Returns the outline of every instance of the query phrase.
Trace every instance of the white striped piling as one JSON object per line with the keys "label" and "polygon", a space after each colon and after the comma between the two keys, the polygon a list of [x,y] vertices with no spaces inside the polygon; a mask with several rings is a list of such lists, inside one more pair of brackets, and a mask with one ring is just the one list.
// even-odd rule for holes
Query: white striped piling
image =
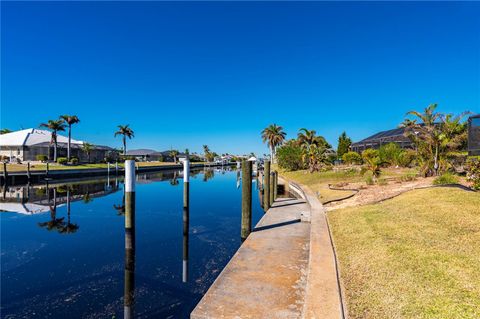
{"label": "white striped piling", "polygon": [[134,293],[135,285],[134,281],[135,261],[135,174],[135,162],[132,160],[125,160],[125,180],[124,184],[125,196],[125,265],[124,288],[124,318],[133,318]]}
{"label": "white striped piling", "polygon": [[188,270],[189,248],[189,186],[190,168],[190,164],[188,155],[183,161],[183,179],[184,183],[183,196],[183,243],[182,266],[182,282],[186,283],[188,280]]}

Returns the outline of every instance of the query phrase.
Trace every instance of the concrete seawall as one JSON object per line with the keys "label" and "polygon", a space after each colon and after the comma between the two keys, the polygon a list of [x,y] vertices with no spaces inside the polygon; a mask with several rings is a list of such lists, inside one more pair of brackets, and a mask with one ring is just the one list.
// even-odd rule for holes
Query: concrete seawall
{"label": "concrete seawall", "polygon": [[295,198],[279,198],[267,212],[247,239],[239,249],[191,314],[191,319],[222,318],[304,318],[329,319],[344,318],[340,286],[338,280],[335,256],[323,207],[314,194],[304,186],[280,179],[288,193],[295,194]]}

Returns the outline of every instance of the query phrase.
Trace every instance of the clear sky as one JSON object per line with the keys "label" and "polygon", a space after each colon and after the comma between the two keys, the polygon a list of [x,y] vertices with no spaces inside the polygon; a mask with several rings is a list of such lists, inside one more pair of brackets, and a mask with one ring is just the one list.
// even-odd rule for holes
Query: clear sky
{"label": "clear sky", "polygon": [[137,136],[129,143],[129,148],[153,148],[159,150],[174,148],[200,151],[203,143],[219,153],[268,152],[260,138],[260,131],[270,123],[282,124],[291,139],[301,127],[315,130],[336,146],[338,135],[345,130],[355,141],[378,131],[396,127],[408,110],[425,108],[429,103],[437,103],[443,112],[480,111],[480,3],[468,2],[457,3],[329,2],[210,2],[206,3],[168,2],[1,2],[1,126],[12,129],[34,127],[61,114],[77,114],[82,122],[74,127],[73,138],[120,148],[121,140],[112,136],[117,124],[130,124]]}

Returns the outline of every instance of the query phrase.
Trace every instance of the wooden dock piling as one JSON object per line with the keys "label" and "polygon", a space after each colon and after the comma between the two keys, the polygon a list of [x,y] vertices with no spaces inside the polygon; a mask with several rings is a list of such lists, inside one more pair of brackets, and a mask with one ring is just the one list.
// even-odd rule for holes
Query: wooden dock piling
{"label": "wooden dock piling", "polygon": [[264,203],[263,208],[265,212],[270,208],[270,201],[269,197],[270,191],[270,161],[266,160],[264,164],[264,191],[263,195],[264,199]]}
{"label": "wooden dock piling", "polygon": [[242,206],[241,229],[241,239],[244,240],[247,238],[251,231],[252,227],[252,162],[244,160],[242,163]]}
{"label": "wooden dock piling", "polygon": [[270,174],[270,181],[268,197],[269,199],[269,206],[270,208],[273,204],[274,200],[274,187],[275,173],[272,171]]}

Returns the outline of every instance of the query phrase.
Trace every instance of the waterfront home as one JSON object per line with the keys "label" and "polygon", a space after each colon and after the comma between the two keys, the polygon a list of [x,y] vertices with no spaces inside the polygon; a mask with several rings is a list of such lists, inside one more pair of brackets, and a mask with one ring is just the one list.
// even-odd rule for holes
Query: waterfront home
{"label": "waterfront home", "polygon": [[405,128],[398,128],[379,132],[360,141],[354,142],[351,146],[351,150],[360,153],[364,150],[369,148],[378,149],[383,145],[392,142],[398,144],[402,148],[414,148],[414,144],[409,138],[404,135],[405,131]]}
{"label": "waterfront home", "polygon": [[[8,158],[10,162],[21,161],[33,161],[37,160],[37,155],[44,155],[53,160],[53,151],[52,134],[50,131],[31,128],[0,135],[0,156]],[[82,162],[87,161],[89,157],[82,149],[83,141],[71,139],[71,156],[77,158]],[[90,153],[90,161],[94,162],[103,160],[107,154],[114,150],[106,146],[94,145]],[[67,152],[68,138],[57,133],[57,157],[67,157]]]}

